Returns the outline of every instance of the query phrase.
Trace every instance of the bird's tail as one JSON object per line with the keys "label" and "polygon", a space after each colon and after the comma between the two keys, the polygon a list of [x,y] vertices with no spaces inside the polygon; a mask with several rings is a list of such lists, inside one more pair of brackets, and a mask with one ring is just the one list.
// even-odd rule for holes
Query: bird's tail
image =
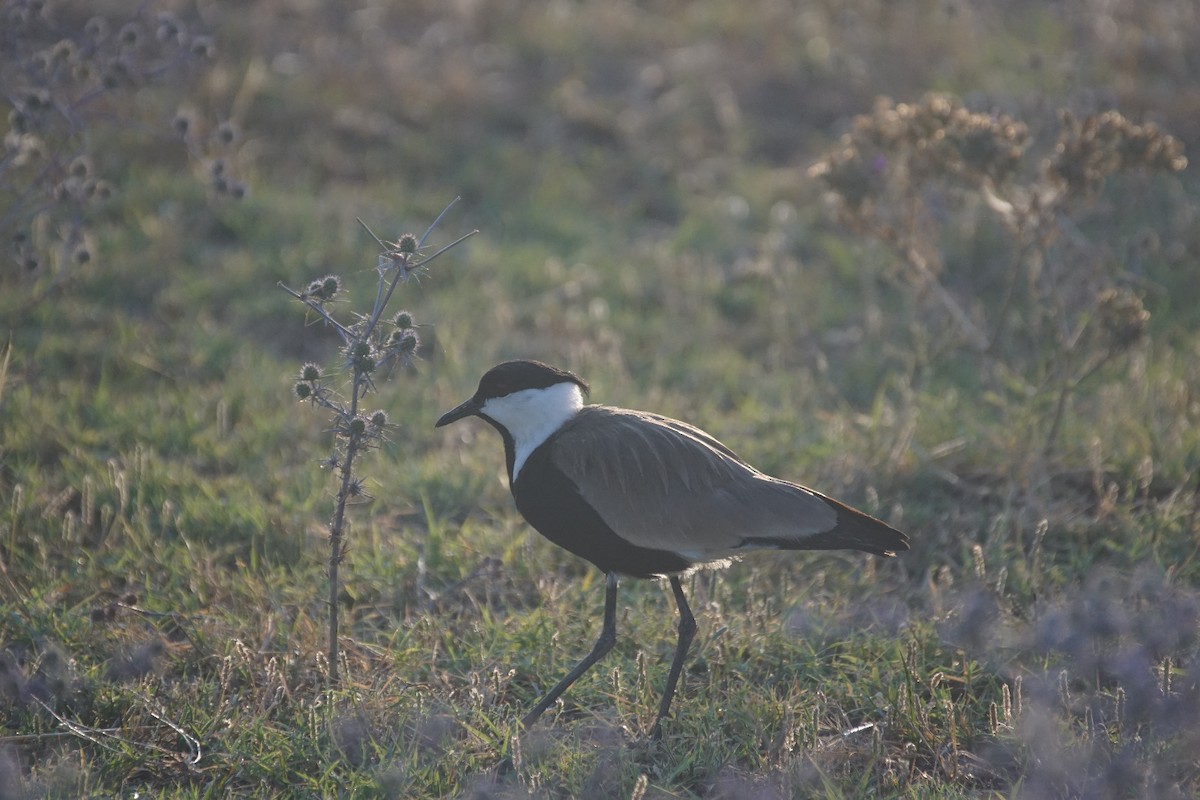
{"label": "bird's tail", "polygon": [[811,490],[806,490],[831,506],[837,512],[836,525],[830,530],[789,539],[769,538],[750,538],[745,541],[750,545],[795,550],[828,550],[845,549],[862,551],[889,558],[910,549],[909,539],[904,533],[873,517]]}
{"label": "bird's tail", "polygon": [[873,517],[829,498],[823,498],[829,503],[834,506],[837,512],[837,526],[829,532],[810,538],[824,540],[819,544],[812,545],[822,549],[852,549],[889,557],[910,549],[909,539],[904,533]]}

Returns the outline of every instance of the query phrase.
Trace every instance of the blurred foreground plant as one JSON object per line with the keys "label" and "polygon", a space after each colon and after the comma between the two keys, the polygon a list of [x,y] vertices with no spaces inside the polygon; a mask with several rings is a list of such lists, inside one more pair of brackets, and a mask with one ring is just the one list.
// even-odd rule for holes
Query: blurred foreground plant
{"label": "blurred foreground plant", "polygon": [[[872,113],[858,117],[849,132],[809,172],[824,181],[834,198],[840,221],[890,249],[902,267],[896,281],[914,294],[913,308],[922,311],[915,325],[943,350],[963,349],[975,355],[993,389],[1007,388],[1033,400],[1048,395],[1055,399],[1042,429],[1030,433],[1040,438],[1043,457],[1054,448],[1071,393],[1105,364],[1134,346],[1145,334],[1148,315],[1139,296],[1124,284],[1118,260],[1090,243],[1073,218],[1092,205],[1109,179],[1122,172],[1137,170],[1179,172],[1188,164],[1179,141],[1151,124],[1136,125],[1114,111],[1080,119],[1063,111],[1054,150],[1030,169],[1030,134],[1027,125],[1006,115],[972,112],[951,97],[935,94],[911,105],[881,97]],[[973,276],[949,281],[945,244],[957,220],[955,210],[985,208],[1007,233],[1012,251],[997,253],[1000,275],[986,275],[987,264],[972,264]]]}
{"label": "blurred foreground plant", "polygon": [[[421,251],[433,231],[457,199],[445,208],[420,238],[408,232],[393,242],[386,242],[371,234],[383,249],[376,266],[378,281],[374,304],[368,313],[352,312],[353,322],[339,322],[328,308],[343,290],[340,277],[331,275],[316,279],[300,292],[281,284],[282,288],[306,306],[337,333],[342,343],[340,369],[326,371],[314,363],[303,364],[293,390],[298,398],[331,413],[334,437],[333,451],[324,462],[336,475],[338,486],[333,513],[328,525],[330,546],[328,566],[329,591],[328,664],[330,682],[339,680],[338,570],[345,551],[346,505],[366,496],[364,480],[356,470],[358,456],[385,441],[390,422],[384,410],[364,411],[360,403],[375,386],[375,375],[386,366],[412,364],[420,341],[412,313],[402,310],[385,319],[386,310],[398,285],[420,275],[430,262],[477,232],[473,230],[426,256]],[[343,381],[343,372],[349,373],[348,397],[332,386]]]}
{"label": "blurred foreground plant", "polygon": [[[231,176],[228,154],[235,128],[230,121],[221,122],[208,140],[200,143],[194,110],[173,116],[168,106],[191,103],[216,56],[214,39],[172,12],[155,13],[152,3],[141,3],[127,16],[98,13],[90,18],[41,0],[0,0],[0,78],[7,112],[0,130],[0,241],[5,252],[0,284],[11,303],[3,308],[16,314],[35,305],[96,256],[92,229],[98,207],[116,194],[119,175],[129,169],[128,152],[105,130],[173,132],[184,139],[190,158],[209,166],[215,191],[240,198],[246,187]],[[163,89],[154,104],[151,86]],[[207,157],[209,151],[222,151],[222,157]],[[150,119],[138,118],[149,107]]]}

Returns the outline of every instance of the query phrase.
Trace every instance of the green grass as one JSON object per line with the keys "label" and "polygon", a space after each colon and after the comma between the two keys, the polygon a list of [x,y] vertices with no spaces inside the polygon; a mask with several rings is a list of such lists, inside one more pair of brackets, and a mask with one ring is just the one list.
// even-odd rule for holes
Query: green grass
{"label": "green grass", "polygon": [[[1060,10],[1039,8],[1036,26],[1002,4],[904,11],[877,3],[794,11],[766,1],[732,14],[725,3],[519,5],[416,3],[348,11],[339,3],[309,4],[303,14],[266,0],[241,10],[213,7],[185,24],[216,36],[217,59],[108,95],[83,118],[96,171],[117,188],[112,199],[80,209],[93,256],[56,283],[49,268],[0,272],[0,797],[93,797],[1184,797],[1198,794],[1200,591],[1195,490],[1199,460],[1195,175],[1119,175],[1048,251],[1072,288],[1101,277],[1138,294],[1151,315],[1145,337],[1071,392],[1057,442],[1044,446],[1054,406],[1056,343],[1029,319],[995,358],[969,352],[886,246],[836,223],[809,166],[881,92],[912,101],[934,87],[1026,120],[1036,141],[1052,145],[1058,106],[1084,111],[1101,94],[1132,118],[1158,120],[1195,152],[1195,21],[1180,1],[1128,6],[1113,40]],[[676,615],[667,586],[629,580],[620,585],[617,647],[528,732],[518,719],[591,646],[600,626],[604,576],[531,532],[511,505],[499,439],[481,424],[434,430],[436,416],[468,395],[485,368],[506,357],[540,357],[584,374],[596,401],[657,410],[700,424],[767,472],[802,481],[892,521],[911,535],[914,549],[893,561],[846,553],[763,555],[684,581],[700,627],[660,748],[644,744],[673,649]],[[380,382],[367,406],[386,408],[396,429],[361,465],[370,497],[353,508],[342,577],[343,682],[326,682],[326,525],[333,507],[327,419],[291,394],[301,362],[336,363],[336,341],[279,288],[337,271],[356,310],[373,297],[375,253],[356,216],[389,240],[424,227],[458,194],[436,242],[481,229],[397,299],[422,324],[423,361]],[[995,315],[1014,246],[974,199],[934,186],[927,194],[948,285],[973,311]],[[250,191],[241,201],[213,190],[208,140],[189,157],[170,130],[178,106],[239,126],[225,159]],[[65,2],[25,35],[49,45],[105,8]],[[30,240],[50,253],[68,215],[30,226]],[[4,162],[5,192],[29,176]],[[29,212],[12,193],[0,209]]]}

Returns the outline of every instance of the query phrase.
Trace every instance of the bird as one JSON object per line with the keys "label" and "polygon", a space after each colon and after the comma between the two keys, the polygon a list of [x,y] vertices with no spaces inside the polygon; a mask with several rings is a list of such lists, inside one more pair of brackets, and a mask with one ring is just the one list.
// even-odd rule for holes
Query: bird
{"label": "bird", "polygon": [[436,420],[439,428],[474,415],[494,427],[503,440],[509,486],[519,513],[544,537],[598,567],[606,576],[602,629],[590,652],[520,720],[528,730],[575,682],[615,646],[617,589],[620,577],[667,579],[679,613],[676,649],[649,739],[658,742],[697,626],[680,579],[697,568],[726,565],[755,550],[856,550],[887,557],[909,549],[909,537],[888,524],[805,486],[770,476],[754,468],[710,434],[687,423],[657,414],[586,402],[589,384],[570,371],[532,360],[512,360],[498,364],[483,375],[474,394]]}

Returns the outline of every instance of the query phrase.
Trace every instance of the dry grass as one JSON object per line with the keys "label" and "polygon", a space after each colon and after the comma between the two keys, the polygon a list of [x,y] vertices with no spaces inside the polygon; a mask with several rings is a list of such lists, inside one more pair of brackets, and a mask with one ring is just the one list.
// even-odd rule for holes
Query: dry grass
{"label": "dry grass", "polygon": [[[563,3],[254,4],[250,7],[147,5],[125,81],[80,104],[92,83],[36,67],[67,36],[83,43],[93,13],[123,30],[125,4],[37,3],[1,3],[4,85],[47,91],[42,162],[0,161],[0,228],[15,266],[0,274],[0,797],[294,797],[1186,797],[1200,793],[1196,454],[1200,454],[1196,182],[1177,160],[1200,140],[1195,47],[1200,21],[1186,1],[1075,6],[835,4]],[[510,505],[495,437],[466,425],[449,439],[430,426],[490,365],[508,356],[542,357],[583,372],[598,399],[694,420],[766,470],[806,482],[888,518],[913,536],[914,550],[888,562],[838,552],[752,560],[688,582],[700,630],[661,749],[643,745],[674,636],[673,604],[661,585],[624,582],[616,650],[530,732],[518,730],[519,715],[591,645],[599,621],[603,576],[529,532]],[[336,488],[319,464],[330,443],[318,417],[292,399],[297,367],[337,346],[319,326],[305,326],[276,282],[299,286],[336,270],[352,310],[373,294],[375,250],[353,218],[388,232],[419,231],[457,194],[465,199],[446,229],[482,232],[400,301],[421,324],[417,371],[378,386],[395,433],[363,466],[363,500],[349,509],[339,684],[328,687],[324,529]],[[123,50],[113,43],[88,52],[99,82]],[[905,101],[932,130],[893,126]],[[86,180],[107,181],[111,193],[79,195]]]}

